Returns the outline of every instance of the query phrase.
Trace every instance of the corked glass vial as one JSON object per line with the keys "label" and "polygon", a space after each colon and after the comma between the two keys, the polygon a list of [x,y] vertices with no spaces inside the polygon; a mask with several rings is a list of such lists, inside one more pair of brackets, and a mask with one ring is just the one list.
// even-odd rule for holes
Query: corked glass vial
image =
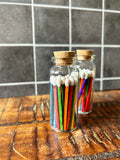
{"label": "corked glass vial", "polygon": [[87,114],[91,112],[92,111],[93,103],[93,93],[94,87],[95,71],[95,64],[93,62],[95,56],[93,54],[93,50],[77,50],[77,60],[76,65],[79,71],[79,81],[78,88],[79,92],[78,99],[78,113],[83,114]]}
{"label": "corked glass vial", "polygon": [[50,106],[51,104],[50,114],[51,122],[50,120],[51,125],[55,130],[60,131],[66,132],[74,130],[77,126],[78,114],[77,107],[78,79],[78,70],[74,65],[75,59],[74,54],[75,56],[75,52],[73,51],[57,51],[55,52],[54,53],[54,57],[52,57],[52,62],[53,60],[54,65],[50,70]]}

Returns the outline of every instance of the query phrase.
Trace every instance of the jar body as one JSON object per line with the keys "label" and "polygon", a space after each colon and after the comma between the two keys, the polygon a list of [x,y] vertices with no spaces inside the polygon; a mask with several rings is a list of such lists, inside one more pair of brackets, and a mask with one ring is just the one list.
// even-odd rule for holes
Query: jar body
{"label": "jar body", "polygon": [[78,60],[76,64],[77,67],[79,71],[79,80],[78,84],[79,83],[78,87],[79,92],[78,103],[78,113],[81,114],[87,114],[91,112],[93,107],[93,96],[94,86],[95,72],[96,68],[95,70],[95,64],[94,66],[93,60],[88,60],[84,61],[86,60],[81,61],[83,60]]}
{"label": "jar body", "polygon": [[50,70],[50,101],[51,107],[50,114],[51,122],[51,126],[55,129],[59,131],[67,132],[73,130],[77,127],[78,112],[77,103],[78,84],[78,71],[76,67],[72,65],[54,65]]}

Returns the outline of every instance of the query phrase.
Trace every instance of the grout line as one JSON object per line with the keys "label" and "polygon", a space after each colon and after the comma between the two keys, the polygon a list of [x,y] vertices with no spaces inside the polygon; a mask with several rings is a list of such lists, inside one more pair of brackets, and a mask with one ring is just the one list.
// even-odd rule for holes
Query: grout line
{"label": "grout line", "polygon": [[31,6],[31,4],[29,3],[15,3],[9,2],[11,3],[7,2],[0,2],[0,5],[3,5],[1,4],[6,5],[14,5],[27,6]]}
{"label": "grout line", "polygon": [[[1,6],[2,4],[5,5],[14,5],[27,6],[42,7],[52,8],[65,9],[69,9],[69,6],[54,5],[40,4],[35,4],[31,3],[33,4],[27,3],[19,3],[5,2],[0,2]],[[115,10],[101,9],[92,8],[78,7],[71,7],[71,9],[76,10],[82,10],[93,11],[100,12],[104,11],[105,12],[116,13],[120,13],[120,11],[119,10]]]}
{"label": "grout line", "polygon": [[18,82],[14,83],[15,82],[11,83],[0,83],[0,86],[8,86],[21,85],[26,85],[35,84],[35,82]]}
{"label": "grout line", "polygon": [[101,45],[97,44],[99,45],[95,44],[72,44],[72,47],[101,47]]}
{"label": "grout line", "polygon": [[15,43],[12,43],[8,44],[0,44],[0,46],[5,47],[6,46],[10,46],[10,47],[14,46],[12,47],[19,46],[33,46],[33,44],[29,43],[23,43],[25,44],[21,43],[20,44],[18,43],[19,44]]}
{"label": "grout line", "polygon": [[56,5],[52,5],[40,4],[34,4],[34,7],[40,7],[51,8],[64,9],[69,9],[69,6],[64,6]]}
{"label": "grout line", "polygon": [[41,81],[37,82],[37,84],[49,84],[51,82],[47,81]]}
{"label": "grout line", "polygon": [[102,80],[103,76],[104,62],[104,45],[103,47],[104,43],[104,0],[102,0],[102,9],[103,7],[102,14],[102,26],[101,39],[101,45],[102,43],[101,52],[101,74],[100,77],[101,75],[100,88],[101,92],[103,89],[103,78]]}
{"label": "grout line", "polygon": [[20,82],[6,83],[0,83],[0,86],[10,86],[23,85],[28,85],[35,84],[33,85],[38,84],[49,84],[49,81],[40,81],[36,82],[32,81],[34,82]]}
{"label": "grout line", "polygon": [[36,47],[69,47],[69,44],[35,44]]}
{"label": "grout line", "polygon": [[120,45],[102,45],[105,47],[112,48],[116,47],[114,48],[120,48]]}
{"label": "grout line", "polygon": [[102,12],[102,9],[89,8],[79,7],[70,7],[74,10],[82,10],[93,11]]}
{"label": "grout line", "polygon": [[120,77],[104,77],[103,80],[120,80]]}
{"label": "grout line", "polygon": [[95,81],[100,81],[102,79],[100,78],[95,78]]}
{"label": "grout line", "polygon": [[[42,47],[68,47],[71,45],[67,44],[40,44],[26,43],[17,43],[19,44],[15,43],[11,43],[9,44],[0,44],[0,47],[17,47],[15,46],[20,47],[24,47],[25,45],[25,47],[29,46]],[[103,46],[105,48],[120,48],[120,45],[111,45],[113,44],[108,45],[94,44],[71,44],[72,47],[102,47]]]}
{"label": "grout line", "polygon": [[104,12],[115,13],[119,13],[120,15],[120,11],[116,10],[106,10],[105,8]]}
{"label": "grout line", "polygon": [[71,45],[72,43],[72,22],[71,9],[71,0],[69,0],[69,51],[73,50],[72,49]]}
{"label": "grout line", "polygon": [[33,0],[31,0],[32,5],[31,10],[32,8],[32,29],[33,43],[33,56],[34,70],[34,74],[35,88],[35,95],[37,95],[37,85],[36,80],[37,82],[37,77],[36,64],[36,54],[35,41],[35,25],[34,12]]}

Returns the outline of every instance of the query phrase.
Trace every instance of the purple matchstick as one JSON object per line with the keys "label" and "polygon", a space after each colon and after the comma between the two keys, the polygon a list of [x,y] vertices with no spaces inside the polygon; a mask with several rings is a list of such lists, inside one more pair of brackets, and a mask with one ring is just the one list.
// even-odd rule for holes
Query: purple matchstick
{"label": "purple matchstick", "polygon": [[84,79],[81,89],[79,93],[79,99],[80,99],[83,89],[87,79]]}

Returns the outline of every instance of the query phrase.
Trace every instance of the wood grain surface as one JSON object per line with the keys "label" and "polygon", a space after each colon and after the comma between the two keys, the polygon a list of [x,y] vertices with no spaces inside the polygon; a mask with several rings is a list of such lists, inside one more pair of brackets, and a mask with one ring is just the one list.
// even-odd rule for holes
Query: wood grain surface
{"label": "wood grain surface", "polygon": [[94,92],[94,103],[93,112],[88,115],[78,115],[78,127],[75,131],[67,133],[57,132],[51,128],[49,122],[50,118],[49,113],[50,108],[49,103],[49,95],[36,96],[32,96],[8,98],[4,98],[0,99],[0,160],[44,160],[55,159],[84,160],[99,159],[120,160],[120,91],[111,91],[107,92]]}

